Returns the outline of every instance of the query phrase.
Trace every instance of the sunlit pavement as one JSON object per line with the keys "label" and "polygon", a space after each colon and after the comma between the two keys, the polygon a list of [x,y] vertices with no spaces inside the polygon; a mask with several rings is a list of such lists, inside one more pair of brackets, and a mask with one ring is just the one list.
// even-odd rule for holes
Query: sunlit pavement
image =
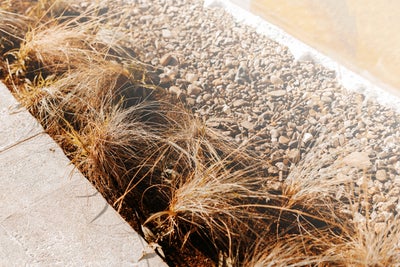
{"label": "sunlit pavement", "polygon": [[149,251],[147,244],[117,213],[96,190],[73,166],[55,142],[46,134],[36,120],[25,109],[21,108],[5,86],[0,83],[0,243],[0,266],[123,266],[166,266],[158,255]]}

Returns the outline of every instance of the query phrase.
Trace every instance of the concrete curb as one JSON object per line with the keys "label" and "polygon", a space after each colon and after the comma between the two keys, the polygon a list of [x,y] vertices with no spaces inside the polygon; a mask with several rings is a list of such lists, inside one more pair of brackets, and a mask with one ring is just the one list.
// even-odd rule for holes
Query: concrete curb
{"label": "concrete curb", "polygon": [[88,181],[71,164],[58,145],[46,134],[36,120],[25,109],[21,107],[4,85],[0,82],[0,248],[0,266],[144,266],[167,266],[156,253],[149,250],[146,241],[135,232],[104,199]]}

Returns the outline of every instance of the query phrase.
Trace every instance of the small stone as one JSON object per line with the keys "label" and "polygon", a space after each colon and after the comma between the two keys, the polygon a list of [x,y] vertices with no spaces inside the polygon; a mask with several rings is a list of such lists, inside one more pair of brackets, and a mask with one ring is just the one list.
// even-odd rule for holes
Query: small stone
{"label": "small stone", "polygon": [[322,102],[327,103],[331,103],[332,102],[332,98],[327,96],[322,96],[321,99]]}
{"label": "small stone", "polygon": [[202,98],[203,98],[204,101],[208,101],[208,100],[212,99],[212,95],[208,93],[204,94]]}
{"label": "small stone", "polygon": [[241,99],[237,100],[236,100],[232,103],[233,105],[233,107],[239,107],[243,106],[246,102],[245,100]]}
{"label": "small stone", "polygon": [[163,73],[159,75],[159,78],[160,84],[166,84],[171,82],[172,80],[170,76],[164,73]]}
{"label": "small stone", "polygon": [[139,21],[143,23],[145,23],[152,20],[154,17],[151,15],[144,15],[140,17]]}
{"label": "small stone", "polygon": [[231,109],[228,105],[224,104],[222,110],[226,115],[230,115],[232,113]]}
{"label": "small stone", "polygon": [[190,82],[191,83],[192,83],[198,80],[198,75],[193,73],[187,73],[185,76],[186,81]]}
{"label": "small stone", "polygon": [[212,82],[214,86],[218,86],[223,84],[223,80],[220,78],[216,78],[218,79],[213,80],[213,82]]}
{"label": "small stone", "polygon": [[[203,104],[203,100],[201,95],[199,95],[196,99],[196,104]],[[202,108],[200,109],[199,110],[200,114],[204,115],[204,109]]]}
{"label": "small stone", "polygon": [[286,165],[282,162],[278,162],[274,165],[281,171],[287,171],[288,169]]}
{"label": "small stone", "polygon": [[357,167],[355,168],[365,169],[371,166],[372,164],[369,158],[368,153],[364,152],[354,152],[342,159],[343,163],[351,167]]}
{"label": "small stone", "polygon": [[245,81],[249,81],[248,68],[243,64],[242,63],[239,67],[235,76],[235,82],[239,83],[243,83]]}
{"label": "small stone", "polygon": [[188,98],[187,97],[186,102],[189,106],[194,106],[196,102],[197,101],[193,98]]}
{"label": "small stone", "polygon": [[310,133],[306,133],[303,135],[302,142],[305,143],[306,143],[313,139],[313,135]]}
{"label": "small stone", "polygon": [[288,144],[290,141],[290,139],[284,136],[280,136],[278,140],[279,143],[282,144]]}
{"label": "small stone", "polygon": [[296,128],[296,124],[292,122],[288,122],[287,126],[289,127],[287,128],[294,129]]}
{"label": "small stone", "polygon": [[339,138],[336,134],[335,136],[332,136],[331,143],[332,141],[332,146],[335,147],[339,147],[340,143],[339,142]]}
{"label": "small stone", "polygon": [[350,128],[352,126],[352,122],[349,120],[344,121],[344,125],[343,123],[344,127],[345,128]]}
{"label": "small stone", "polygon": [[242,121],[241,124],[242,127],[248,130],[253,130],[255,128],[255,124],[251,122],[247,121]]}
{"label": "small stone", "polygon": [[182,92],[182,91],[179,87],[175,86],[171,86],[169,89],[169,92],[175,95],[179,98],[181,96]]}
{"label": "small stone", "polygon": [[177,58],[170,53],[168,53],[163,56],[162,56],[160,60],[160,64],[163,66],[169,66],[167,65],[174,66],[175,66],[179,64],[179,62]]}
{"label": "small stone", "polygon": [[284,96],[288,93],[287,92],[286,90],[276,90],[268,93],[270,94],[269,95],[276,98]]}
{"label": "small stone", "polygon": [[234,90],[235,89],[235,85],[231,83],[226,86],[226,90]]}
{"label": "small stone", "polygon": [[163,29],[162,32],[162,37],[165,38],[171,38],[173,36],[171,31],[167,29]]}
{"label": "small stone", "polygon": [[344,135],[342,134],[340,134],[338,138],[338,139],[340,146],[344,146],[346,140]]}
{"label": "small stone", "polygon": [[381,169],[382,170],[378,170],[376,173],[376,179],[382,182],[385,182],[387,180],[387,176],[386,171]]}
{"label": "small stone", "polygon": [[271,83],[276,86],[279,86],[283,84],[283,80],[279,77],[275,75],[271,75],[270,80]]}
{"label": "small stone", "polygon": [[278,138],[279,134],[277,129],[271,129],[270,132],[271,138]]}
{"label": "small stone", "polygon": [[228,58],[225,59],[225,64],[227,67],[231,67],[234,65],[232,63],[233,59],[228,57]]}
{"label": "small stone", "polygon": [[333,96],[333,93],[331,91],[327,91],[323,93],[322,92],[322,96],[326,96],[331,97]]}
{"label": "small stone", "polygon": [[202,88],[201,88],[198,86],[191,84],[188,86],[187,93],[188,91],[188,95],[193,95],[197,96],[198,95],[202,92]]}
{"label": "small stone", "polygon": [[287,155],[289,160],[294,163],[295,163],[299,162],[300,158],[300,154],[301,155],[299,150],[297,149],[291,149],[288,153]]}

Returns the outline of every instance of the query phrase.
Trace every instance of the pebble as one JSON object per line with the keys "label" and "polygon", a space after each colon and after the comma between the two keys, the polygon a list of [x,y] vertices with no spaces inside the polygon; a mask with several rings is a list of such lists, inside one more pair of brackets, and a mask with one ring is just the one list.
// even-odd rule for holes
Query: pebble
{"label": "pebble", "polygon": [[301,153],[300,152],[298,149],[292,149],[288,152],[287,156],[290,161],[294,163],[298,163],[299,162]]}
{"label": "pebble", "polygon": [[288,128],[293,129],[295,129],[297,125],[296,124],[292,122],[288,122],[287,124]]}
{"label": "pebble", "polygon": [[212,84],[215,86],[218,86],[223,84],[223,80],[220,78],[216,78],[218,79],[213,80]]}
{"label": "pebble", "polygon": [[160,84],[167,84],[171,82],[172,80],[172,78],[168,75],[164,73],[163,73],[159,75],[159,78]]}
{"label": "pebble", "polygon": [[205,101],[211,100],[212,99],[212,95],[208,93],[207,93],[203,95],[202,99]]}
{"label": "pebble", "polygon": [[328,96],[322,96],[321,99],[322,102],[327,103],[331,103],[332,102],[332,98],[331,98]]}
{"label": "pebble", "polygon": [[287,92],[286,90],[274,90],[276,91],[272,91],[268,93],[271,96],[276,98],[284,96],[288,93]]}
{"label": "pebble", "polygon": [[376,179],[381,182],[385,182],[387,180],[387,176],[386,171],[381,169],[380,171],[379,169],[376,173]]}
{"label": "pebble", "polygon": [[179,98],[182,94],[182,90],[178,87],[176,86],[172,86],[169,88],[169,92],[175,95]]}
{"label": "pebble", "polygon": [[248,83],[249,79],[248,68],[243,64],[242,63],[239,67],[235,76],[235,82],[240,83],[244,83],[246,80]]}
{"label": "pebble", "polygon": [[232,112],[231,108],[227,105],[225,104],[224,103],[222,110],[226,115],[230,115]]}
{"label": "pebble", "polygon": [[247,121],[242,121],[241,124],[242,127],[248,130],[254,130],[255,126],[255,124],[251,122]]}
{"label": "pebble", "polygon": [[162,66],[166,66],[170,65],[171,66],[175,66],[179,64],[179,62],[177,58],[170,53],[168,53],[161,57],[160,62],[160,63]]}
{"label": "pebble", "polygon": [[280,136],[278,140],[279,143],[282,144],[288,144],[290,141],[290,139],[284,136]]}
{"label": "pebble", "polygon": [[198,80],[199,76],[197,74],[193,73],[187,73],[185,77],[186,81],[190,82],[188,83],[193,83]]}
{"label": "pebble", "polygon": [[270,132],[271,138],[278,138],[279,134],[279,133],[277,129],[271,129]]}
{"label": "pebble", "polygon": [[306,132],[303,136],[302,141],[305,145],[307,143],[313,139],[313,135],[310,133]]}
{"label": "pebble", "polygon": [[165,38],[172,38],[173,36],[171,31],[167,29],[163,29],[162,32],[162,37]]}
{"label": "pebble", "polygon": [[276,86],[280,86],[283,85],[284,82],[283,81],[279,76],[275,75],[271,75],[270,80],[271,83]]}
{"label": "pebble", "polygon": [[188,87],[187,91],[188,95],[192,95],[197,96],[202,92],[202,88],[193,84],[190,84]]}
{"label": "pebble", "polygon": [[246,101],[242,99],[237,99],[239,100],[236,100],[232,103],[233,107],[240,107],[246,104],[247,103]]}

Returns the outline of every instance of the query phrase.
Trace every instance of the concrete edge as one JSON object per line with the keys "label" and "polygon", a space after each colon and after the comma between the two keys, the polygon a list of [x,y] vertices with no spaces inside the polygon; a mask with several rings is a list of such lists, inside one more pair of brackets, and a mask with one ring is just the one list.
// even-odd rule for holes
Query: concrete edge
{"label": "concrete edge", "polygon": [[4,84],[0,83],[0,203],[0,266],[144,266],[167,266],[143,238],[136,233],[105,200],[82,174],[73,167],[59,146],[45,133],[42,128],[26,109],[21,108]]}

